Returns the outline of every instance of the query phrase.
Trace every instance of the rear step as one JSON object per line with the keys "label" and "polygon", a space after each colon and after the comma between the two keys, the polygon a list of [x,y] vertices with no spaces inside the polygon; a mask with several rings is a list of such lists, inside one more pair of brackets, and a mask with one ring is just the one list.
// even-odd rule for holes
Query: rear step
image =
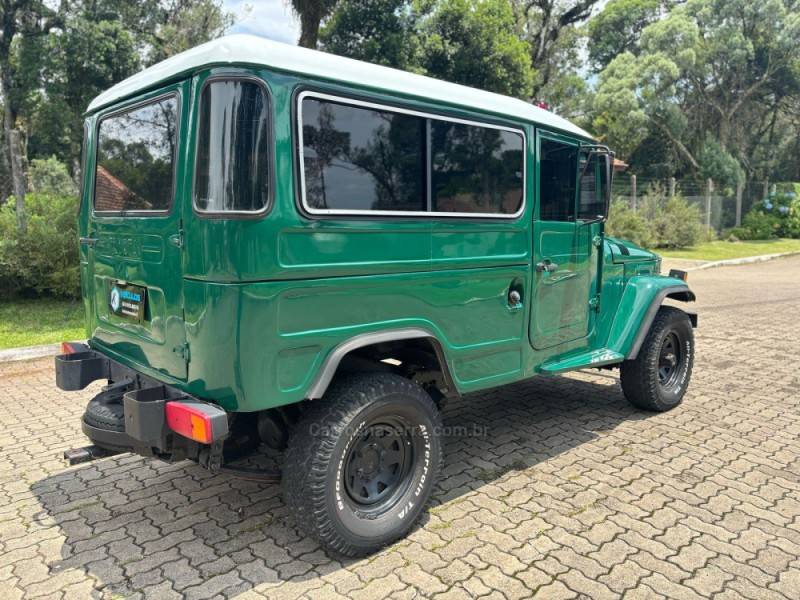
{"label": "rear step", "polygon": [[59,355],[55,357],[56,384],[58,388],[67,391],[74,391],[83,389],[95,380],[102,379],[111,379],[110,362],[104,357],[90,350],[86,347],[85,351]]}

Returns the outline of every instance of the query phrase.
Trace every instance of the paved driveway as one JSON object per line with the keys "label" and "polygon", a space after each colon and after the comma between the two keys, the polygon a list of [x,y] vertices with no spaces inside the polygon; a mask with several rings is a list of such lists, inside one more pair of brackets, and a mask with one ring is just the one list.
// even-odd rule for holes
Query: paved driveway
{"label": "paved driveway", "polygon": [[79,431],[79,415],[94,390],[66,395],[55,390],[50,360],[1,365],[0,374],[0,598],[32,597],[267,598],[408,598],[485,596],[495,598],[641,597],[800,598],[800,375],[796,362],[800,337],[800,257],[749,266],[716,269],[691,275],[701,312],[695,378],[683,406],[665,415],[650,415],[631,409],[623,399],[615,374],[583,374],[510,386],[451,403],[444,417],[455,433],[448,441],[446,467],[432,509],[409,538],[366,560],[344,561],[327,556],[311,541],[298,536],[277,488],[210,474],[192,464],[169,465],[125,456],[67,469],[58,457],[65,448],[86,444]]}

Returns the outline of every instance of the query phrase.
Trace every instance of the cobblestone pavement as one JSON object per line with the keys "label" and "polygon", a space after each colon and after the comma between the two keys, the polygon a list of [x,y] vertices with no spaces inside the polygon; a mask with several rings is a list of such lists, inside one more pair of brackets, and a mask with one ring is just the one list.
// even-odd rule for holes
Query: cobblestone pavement
{"label": "cobblestone pavement", "polygon": [[35,597],[94,598],[297,598],[466,598],[573,598],[800,598],[800,375],[794,360],[800,338],[800,257],[691,274],[699,300],[700,324],[694,381],[683,405],[670,413],[653,416],[627,406],[613,372],[536,380],[465,398],[448,406],[446,424],[462,431],[448,439],[446,465],[432,508],[408,538],[366,560],[343,560],[325,555],[314,542],[298,536],[277,488],[216,475],[189,463],[170,465],[126,455],[66,469],[58,456],[66,448],[86,444],[79,430],[79,414],[95,389],[68,394],[55,390],[50,360],[3,364],[0,374],[0,599]]}

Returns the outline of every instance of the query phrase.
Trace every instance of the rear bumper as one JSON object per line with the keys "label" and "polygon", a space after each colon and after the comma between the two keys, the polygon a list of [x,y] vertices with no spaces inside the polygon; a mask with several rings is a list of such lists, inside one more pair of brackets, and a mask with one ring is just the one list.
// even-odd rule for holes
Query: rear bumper
{"label": "rear bumper", "polygon": [[[222,408],[195,398],[178,389],[143,374],[85,345],[73,345],[75,352],[55,356],[55,375],[57,388],[67,391],[82,390],[95,380],[107,380],[108,384],[91,402],[101,398],[122,403],[124,416],[124,431],[99,427],[82,418],[82,430],[95,446],[117,452],[133,452],[146,456],[156,456],[170,460],[180,460],[186,458],[197,458],[203,449],[216,442],[221,442],[228,434],[228,415]],[[212,444],[203,444],[177,434],[168,427],[166,416],[166,406],[168,402],[201,404],[214,421]]]}

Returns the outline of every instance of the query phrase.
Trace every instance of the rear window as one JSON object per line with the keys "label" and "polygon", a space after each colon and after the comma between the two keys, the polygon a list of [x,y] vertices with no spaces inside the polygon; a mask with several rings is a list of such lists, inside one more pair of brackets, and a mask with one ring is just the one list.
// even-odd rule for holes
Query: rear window
{"label": "rear window", "polygon": [[269,108],[268,97],[263,86],[255,81],[240,79],[211,80],[203,89],[200,101],[196,167],[194,192],[196,210],[207,213],[258,213],[267,207],[269,195]]}
{"label": "rear window", "polygon": [[103,118],[99,127],[95,182],[94,207],[97,212],[150,212],[157,213],[169,210],[173,193],[173,178],[177,138],[178,106],[177,97],[173,95]]}

